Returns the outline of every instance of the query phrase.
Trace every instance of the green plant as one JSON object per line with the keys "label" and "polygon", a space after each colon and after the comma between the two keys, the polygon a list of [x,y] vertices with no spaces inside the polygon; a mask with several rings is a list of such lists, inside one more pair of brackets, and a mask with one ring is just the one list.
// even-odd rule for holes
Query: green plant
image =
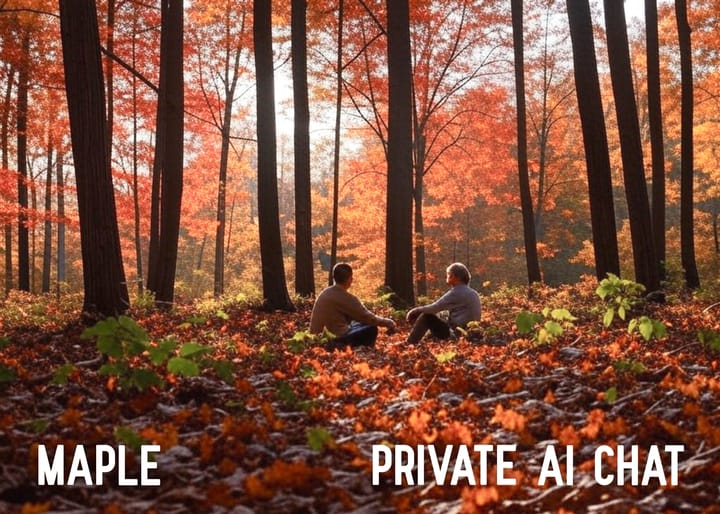
{"label": "green plant", "polygon": [[[15,373],[14,369],[0,363],[0,384],[12,382],[15,378]],[[11,340],[6,336],[2,336],[0,339],[0,350],[3,350],[11,344]]]}
{"label": "green plant", "polygon": [[638,361],[632,360],[627,360],[623,359],[615,362],[614,367],[616,371],[624,373],[635,373],[633,374],[641,373],[647,370],[646,366],[642,363]]}
{"label": "green plant", "polygon": [[700,343],[709,349],[716,352],[720,352],[720,332],[714,330],[708,329],[703,329],[698,332],[697,336]]}
{"label": "green plant", "polygon": [[603,316],[603,325],[608,328],[612,323],[616,315],[624,321],[628,312],[641,301],[641,294],[646,290],[643,285],[627,279],[623,279],[612,273],[608,273],[608,276],[600,282],[596,290],[596,294],[604,301],[609,303]]}
{"label": "green plant", "polygon": [[649,316],[641,316],[641,317],[630,320],[628,327],[628,332],[631,334],[637,330],[641,334],[645,341],[648,341],[652,338],[660,339],[667,336],[667,331],[663,323],[648,317]]}
{"label": "green plant", "polygon": [[147,332],[128,316],[120,316],[107,318],[86,329],[80,336],[84,339],[95,339],[98,351],[107,357],[108,361],[98,370],[99,374],[117,377],[119,386],[124,389],[136,389],[142,391],[152,387],[164,387],[165,381],[156,371],[157,367],[164,366],[168,372],[175,375],[189,377],[198,375],[202,369],[213,369],[218,376],[227,382],[232,382],[232,365],[229,361],[211,359],[207,356],[212,352],[212,348],[193,342],[183,344],[179,347],[173,338],[166,338],[155,344],[150,343]]}
{"label": "green plant", "polygon": [[321,427],[313,427],[306,430],[308,445],[311,449],[318,452],[322,451],[326,447],[330,447],[335,443],[329,431]]}
{"label": "green plant", "polygon": [[566,309],[562,308],[552,309],[546,306],[541,313],[522,311],[516,316],[516,325],[518,332],[522,335],[533,333],[533,338],[538,345],[546,344],[551,342],[563,334],[565,330],[574,326],[572,322],[577,319]]}

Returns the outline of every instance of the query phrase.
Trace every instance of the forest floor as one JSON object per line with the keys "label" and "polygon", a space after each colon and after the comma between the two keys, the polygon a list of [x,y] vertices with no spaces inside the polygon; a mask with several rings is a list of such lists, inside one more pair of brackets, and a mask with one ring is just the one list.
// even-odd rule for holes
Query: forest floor
{"label": "forest floor", "polygon": [[[81,338],[84,328],[48,302],[7,300],[0,328],[0,513],[66,512],[139,513],[445,512],[720,513],[720,305],[702,296],[668,295],[667,303],[643,303],[605,328],[602,320],[607,308],[588,283],[574,287],[508,291],[483,299],[483,321],[471,334],[456,341],[425,341],[413,347],[402,344],[409,327],[389,306],[372,306],[398,319],[399,331],[390,335],[381,330],[376,347],[328,351],[304,337],[311,306],[304,303],[295,313],[267,312],[241,305],[206,308],[180,306],[170,312],[136,310],[128,315],[138,323],[153,348],[172,335],[178,343],[196,342],[184,350],[185,364],[201,346],[213,348],[203,363],[231,362],[232,375],[206,370],[191,378],[151,363],[147,354],[102,359],[93,339]],[[50,464],[59,444],[65,447],[65,466],[75,470],[75,485],[37,486],[40,447],[45,448]],[[86,477],[95,482],[95,445],[127,445],[127,469],[105,474],[104,485],[86,485]],[[546,319],[564,326],[561,334],[542,317],[528,334],[520,335],[515,319],[522,310],[540,313],[546,308],[570,310],[576,320],[554,320],[550,310]],[[160,445],[147,475],[160,480],[160,486],[118,486],[121,477],[139,477],[142,444]],[[163,381],[140,392],[123,378],[141,368]],[[387,457],[418,457],[424,448],[424,465],[405,467]],[[129,368],[101,375],[101,364],[128,362]],[[648,341],[639,331],[627,332],[631,318],[647,329]],[[447,472],[432,457],[447,452]],[[82,444],[89,461],[86,468],[75,449]]]}

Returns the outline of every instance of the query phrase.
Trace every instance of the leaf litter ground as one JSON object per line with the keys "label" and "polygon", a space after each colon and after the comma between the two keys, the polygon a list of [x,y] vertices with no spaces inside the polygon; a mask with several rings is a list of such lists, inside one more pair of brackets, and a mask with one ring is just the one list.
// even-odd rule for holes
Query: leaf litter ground
{"label": "leaf litter ground", "polygon": [[[628,335],[627,324],[617,320],[609,329],[603,328],[597,300],[584,287],[558,289],[538,288],[530,298],[521,291],[484,300],[483,322],[475,340],[427,341],[413,347],[402,344],[409,328],[402,320],[396,334],[381,333],[376,347],[330,352],[317,345],[294,345],[287,342],[307,327],[310,305],[302,305],[296,313],[269,313],[250,308],[227,308],[223,316],[196,317],[190,307],[178,307],[173,313],[133,313],[154,341],[174,334],[178,339],[213,345],[217,356],[234,361],[234,382],[230,385],[209,374],[187,379],[168,376],[165,389],[142,392],[124,391],[97,371],[101,363],[93,343],[80,339],[81,325],[4,323],[7,344],[0,359],[17,377],[3,385],[0,409],[0,512],[200,513],[299,512],[486,512],[490,513],[579,512],[720,513],[720,353],[697,340],[700,329],[717,334],[719,307],[701,299],[672,298],[665,304],[645,304],[632,313],[661,321],[669,331],[666,339],[645,341],[638,333]],[[372,446],[432,445],[441,455],[447,445],[514,444],[513,469],[504,471],[517,485],[497,485],[493,453],[488,459],[488,485],[471,487],[462,479],[456,486],[434,484],[431,465],[426,458],[426,483],[395,485],[392,471],[383,474],[377,487],[372,485]],[[160,487],[118,487],[112,475],[100,486],[37,486],[37,447],[151,443],[162,446],[153,475],[161,479]],[[657,479],[645,485],[598,484],[594,475],[594,453],[600,445],[618,446],[638,445],[641,465],[652,445],[683,444],[677,463],[678,486],[662,486]],[[518,335],[513,320],[521,309],[540,311],[545,306],[568,307],[579,318],[557,338],[543,345]],[[573,485],[558,484],[552,479],[537,485],[546,449],[552,445],[560,458],[569,444],[575,449]],[[55,385],[56,371],[66,363],[74,363],[65,383]],[[138,453],[129,451],[129,475],[137,477]],[[615,472],[613,458],[603,464],[604,475]],[[561,474],[566,472],[564,457],[560,459]],[[473,455],[476,478],[480,466]]]}

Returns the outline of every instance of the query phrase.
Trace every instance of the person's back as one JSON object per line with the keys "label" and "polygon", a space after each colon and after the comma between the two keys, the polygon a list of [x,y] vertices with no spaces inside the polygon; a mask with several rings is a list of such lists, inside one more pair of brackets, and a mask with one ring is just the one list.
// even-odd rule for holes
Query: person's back
{"label": "person's back", "polygon": [[374,344],[378,331],[377,326],[384,326],[390,329],[395,329],[394,320],[377,316],[365,308],[361,301],[347,291],[352,283],[352,269],[347,263],[339,263],[333,269],[334,284],[324,289],[316,299],[311,315],[310,324],[310,332],[314,334],[320,334],[327,330],[335,336],[336,345],[347,344],[353,346]]}

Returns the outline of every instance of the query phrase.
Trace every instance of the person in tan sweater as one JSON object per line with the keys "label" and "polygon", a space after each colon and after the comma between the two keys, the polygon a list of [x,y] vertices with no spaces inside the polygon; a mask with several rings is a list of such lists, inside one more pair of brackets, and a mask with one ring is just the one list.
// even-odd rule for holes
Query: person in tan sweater
{"label": "person in tan sweater", "polygon": [[326,329],[336,337],[333,341],[333,347],[352,346],[374,346],[378,333],[378,326],[386,327],[390,331],[395,331],[395,322],[391,319],[378,316],[369,311],[356,296],[352,295],[348,290],[352,286],[353,274],[351,266],[346,263],[337,263],[333,269],[333,285],[326,288],[319,294],[313,307],[310,322],[310,332],[314,334],[321,334]]}

